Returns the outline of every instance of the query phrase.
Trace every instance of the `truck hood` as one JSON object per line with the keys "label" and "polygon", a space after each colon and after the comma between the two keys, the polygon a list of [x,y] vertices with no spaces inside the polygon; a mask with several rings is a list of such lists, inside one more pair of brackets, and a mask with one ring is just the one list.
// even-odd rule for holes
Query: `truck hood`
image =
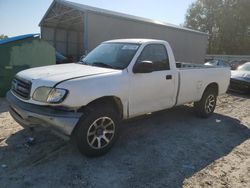
{"label": "truck hood", "polygon": [[111,69],[85,65],[81,64],[73,63],[69,63],[71,64],[54,65],[35,68],[28,69],[20,72],[17,75],[17,76],[30,81],[35,80],[42,80],[52,82],[54,83],[81,77],[89,76],[108,73],[117,72],[121,71],[119,70]]}

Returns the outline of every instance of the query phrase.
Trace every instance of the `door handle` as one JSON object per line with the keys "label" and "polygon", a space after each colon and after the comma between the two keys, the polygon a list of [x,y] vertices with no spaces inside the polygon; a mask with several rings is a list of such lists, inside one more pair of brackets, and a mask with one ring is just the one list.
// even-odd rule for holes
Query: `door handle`
{"label": "door handle", "polygon": [[172,75],[166,75],[166,80],[171,80],[172,79]]}

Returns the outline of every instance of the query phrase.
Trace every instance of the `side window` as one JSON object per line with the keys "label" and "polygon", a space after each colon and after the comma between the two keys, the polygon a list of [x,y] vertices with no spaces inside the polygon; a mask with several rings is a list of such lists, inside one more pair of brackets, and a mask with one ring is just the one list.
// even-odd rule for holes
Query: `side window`
{"label": "side window", "polygon": [[169,60],[167,52],[165,46],[160,44],[151,44],[144,47],[144,48],[142,52],[137,61],[137,63],[139,63],[143,61],[152,61],[154,65],[155,71],[168,70],[170,69],[169,64]]}

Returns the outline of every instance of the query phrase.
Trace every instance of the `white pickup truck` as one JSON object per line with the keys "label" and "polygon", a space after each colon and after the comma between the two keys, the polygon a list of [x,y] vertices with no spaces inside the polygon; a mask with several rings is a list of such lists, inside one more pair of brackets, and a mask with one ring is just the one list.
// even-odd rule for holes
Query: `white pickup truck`
{"label": "white pickup truck", "polygon": [[217,96],[226,92],[229,85],[230,77],[230,72],[229,68],[216,67],[207,67],[203,65],[196,65],[181,63],[176,63],[172,50],[168,42],[159,40],[143,39],[124,39],[104,42],[97,47],[78,63],[71,64],[57,65],[28,69],[18,73],[12,83],[12,88],[7,94],[7,99],[9,102],[11,115],[18,123],[24,127],[33,127],[39,125],[47,126],[69,137],[73,136],[80,151],[84,154],[90,156],[96,156],[106,153],[114,143],[118,135],[119,129],[119,122],[122,120],[165,109],[191,102],[194,102],[195,112],[200,116],[205,118],[210,116],[215,109]]}

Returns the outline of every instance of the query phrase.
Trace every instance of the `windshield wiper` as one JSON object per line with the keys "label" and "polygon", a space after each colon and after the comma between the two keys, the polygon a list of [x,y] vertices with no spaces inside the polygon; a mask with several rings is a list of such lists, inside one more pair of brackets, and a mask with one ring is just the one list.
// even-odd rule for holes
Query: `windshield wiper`
{"label": "windshield wiper", "polygon": [[94,65],[106,68],[118,69],[113,66],[102,62],[93,62],[92,65],[96,66]]}

